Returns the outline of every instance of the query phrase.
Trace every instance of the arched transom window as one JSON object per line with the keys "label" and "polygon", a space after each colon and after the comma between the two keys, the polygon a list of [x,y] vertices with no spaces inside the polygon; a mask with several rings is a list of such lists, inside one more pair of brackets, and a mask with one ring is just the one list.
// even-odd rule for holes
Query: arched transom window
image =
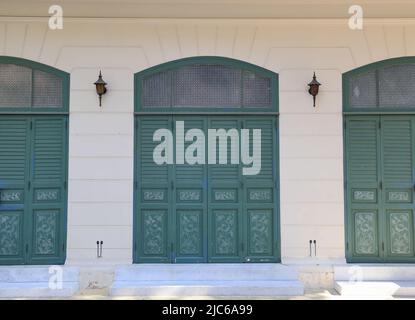
{"label": "arched transom window", "polygon": [[0,112],[5,110],[16,111],[52,111],[50,110],[61,111],[67,110],[67,97],[68,74],[48,66],[27,60],[9,57],[3,57],[0,61]]}
{"label": "arched transom window", "polygon": [[344,84],[346,93],[344,96],[344,107],[345,111],[383,111],[387,110],[396,111],[400,109],[411,109],[415,110],[415,58],[407,57],[387,60],[371,64],[351,71],[344,74]]}
{"label": "arched transom window", "polygon": [[215,112],[219,110],[223,112],[231,111],[277,111],[276,91],[278,86],[277,81],[277,75],[269,71],[253,65],[231,59],[215,57],[199,57],[180,60],[158,66],[136,74],[136,111],[145,111],[168,110],[175,111],[185,110],[206,111]]}

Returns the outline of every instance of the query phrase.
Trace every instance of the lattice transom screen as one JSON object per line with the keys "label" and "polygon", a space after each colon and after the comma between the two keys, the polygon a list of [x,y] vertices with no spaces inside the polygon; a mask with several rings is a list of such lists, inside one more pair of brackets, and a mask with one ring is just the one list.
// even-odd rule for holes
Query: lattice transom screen
{"label": "lattice transom screen", "polygon": [[144,77],[141,83],[140,89],[141,105],[144,108],[178,108],[182,107],[195,108],[271,108],[272,104],[272,82],[270,78],[254,72],[230,66],[217,64],[193,64],[179,67],[175,69],[163,71]]}
{"label": "lattice transom screen", "polygon": [[374,70],[363,72],[350,76],[348,80],[348,107],[357,109],[362,108],[415,108],[415,64],[403,64],[386,66]]}
{"label": "lattice transom screen", "polygon": [[61,78],[53,74],[34,69],[24,66],[7,63],[0,63],[0,108],[61,108],[63,105],[63,82]]}

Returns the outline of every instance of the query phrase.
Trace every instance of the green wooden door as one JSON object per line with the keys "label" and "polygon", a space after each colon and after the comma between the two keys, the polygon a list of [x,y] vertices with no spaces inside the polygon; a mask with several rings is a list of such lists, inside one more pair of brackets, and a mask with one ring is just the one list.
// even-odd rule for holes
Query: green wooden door
{"label": "green wooden door", "polygon": [[[242,262],[244,257],[245,244],[243,228],[244,224],[243,219],[243,207],[244,203],[243,182],[239,164],[231,164],[231,140],[228,138],[227,147],[227,165],[219,164],[219,143],[216,144],[216,164],[208,165],[209,213],[209,262]],[[241,130],[241,121],[237,116],[229,117],[211,116],[208,121],[210,129],[223,129],[227,130],[234,129]]]}
{"label": "green wooden door", "polygon": [[415,118],[411,116],[388,116],[350,116],[346,117],[345,153],[346,161],[347,233],[347,257],[350,262],[375,262],[379,261],[394,262],[415,261],[414,250],[414,221],[413,217],[414,211],[413,195],[414,191],[414,144]]}
{"label": "green wooden door", "polygon": [[[175,157],[179,152],[182,156],[180,161],[173,166],[173,175],[170,183],[173,190],[172,201],[174,221],[173,231],[174,235],[173,252],[173,262],[207,262],[207,187],[207,165],[195,163],[191,165],[184,162],[184,157],[188,147],[192,145],[197,137],[189,136],[188,139],[184,139],[183,144],[184,148],[175,147]],[[198,129],[202,132],[207,132],[207,120],[202,117],[182,116],[175,116],[171,118],[175,125],[173,132],[179,136],[184,137],[185,132],[191,129]],[[183,133],[181,128],[180,130],[181,123],[183,124]],[[177,138],[175,145],[179,145]],[[206,143],[204,147],[205,154],[206,152]]]}
{"label": "green wooden door", "polygon": [[[243,175],[243,208],[246,237],[246,242],[244,255],[247,262],[275,262],[279,251],[278,230],[279,223],[278,219],[276,203],[278,203],[278,168],[276,160],[279,158],[276,138],[277,136],[277,120],[269,117],[255,117],[242,119],[242,127],[250,130],[257,129],[261,129],[261,170],[258,175]],[[259,148],[252,145],[253,140],[250,138],[250,149]]]}
{"label": "green wooden door", "polygon": [[[272,117],[221,116],[140,116],[136,118],[136,190],[134,235],[135,239],[134,262],[267,262],[278,261],[279,244],[278,237],[278,178],[277,120]],[[181,159],[180,155],[190,151],[186,148],[194,143],[195,137],[190,137],[184,141],[184,148],[177,147],[178,141],[174,143],[174,164],[156,165],[153,159],[153,150],[161,142],[152,140],[154,132],[162,127],[171,130],[174,138],[182,136],[190,129],[201,129],[205,134],[206,139],[204,148],[207,160],[209,151],[208,140],[208,129],[236,129],[240,134],[240,129],[262,129],[261,156],[262,167],[259,175],[247,176],[242,175],[243,163],[230,164],[230,138],[227,144],[227,164],[196,164],[190,165]],[[217,144],[216,155],[219,162],[219,144]],[[250,154],[254,148],[250,136]],[[182,133],[179,123],[184,125]]]}
{"label": "green wooden door", "polygon": [[172,124],[171,117],[167,116],[161,116],[153,117],[136,117],[136,137],[135,141],[137,156],[136,154],[135,207],[135,212],[134,235],[137,235],[134,246],[134,257],[136,262],[171,262],[172,258],[172,250],[171,246],[172,242],[171,226],[173,223],[173,211],[171,206],[173,195],[171,182],[173,168],[168,164],[158,165],[153,161],[153,150],[160,142],[153,142],[153,137],[154,131],[160,128],[172,129]]}
{"label": "green wooden door", "polygon": [[12,116],[0,116],[0,264],[23,264],[26,260],[25,245],[28,236],[24,229],[27,223],[25,223],[25,213],[28,202],[29,194],[27,181],[29,174],[29,166],[30,140],[28,137],[30,130],[30,119],[26,117]]}
{"label": "green wooden door", "polygon": [[66,229],[66,219],[67,135],[67,116],[9,116],[1,115],[0,120],[0,264],[57,264],[64,263],[65,257]]}

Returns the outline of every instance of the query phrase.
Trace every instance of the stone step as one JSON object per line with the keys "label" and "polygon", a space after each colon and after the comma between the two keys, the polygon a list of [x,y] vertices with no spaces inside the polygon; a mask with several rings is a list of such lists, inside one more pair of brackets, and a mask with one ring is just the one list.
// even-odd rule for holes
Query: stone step
{"label": "stone step", "polygon": [[410,281],[415,279],[415,265],[403,264],[377,265],[353,264],[352,265],[340,266],[334,266],[334,280],[343,281],[350,281],[348,280],[357,281]]}
{"label": "stone step", "polygon": [[63,297],[70,297],[74,295],[79,289],[79,282],[63,282],[62,288],[58,288],[54,289],[50,288],[48,282],[0,282],[0,298],[40,298]]}
{"label": "stone step", "polygon": [[58,272],[62,271],[62,278],[64,282],[77,282],[79,279],[79,268],[75,267],[59,266],[0,266],[0,283],[11,283],[16,282],[20,283],[29,282],[49,282],[50,277],[57,274]]}
{"label": "stone step", "polygon": [[195,281],[200,280],[202,281],[239,280],[243,281],[248,280],[256,281],[267,280],[298,280],[298,272],[296,268],[277,264],[270,264],[265,264],[141,264],[126,266],[121,266],[116,269],[115,276],[115,281],[146,281],[159,280],[174,281],[178,280],[183,281]]}
{"label": "stone step", "polygon": [[[0,266],[0,298],[37,298],[60,297],[69,297],[75,294],[79,289],[79,268],[75,267],[59,266]],[[49,281],[51,280],[53,286],[54,284],[54,279],[58,280],[62,275],[62,288],[50,288]]]}
{"label": "stone step", "polygon": [[370,281],[356,282],[340,281],[336,281],[334,286],[336,291],[343,296],[377,296],[381,297],[398,296],[415,296],[415,281]]}
{"label": "stone step", "polygon": [[270,297],[293,296],[300,296],[304,294],[304,288],[301,282],[296,280],[290,281],[118,281],[114,282],[110,290],[110,296],[142,296],[189,297],[212,296],[252,296]]}

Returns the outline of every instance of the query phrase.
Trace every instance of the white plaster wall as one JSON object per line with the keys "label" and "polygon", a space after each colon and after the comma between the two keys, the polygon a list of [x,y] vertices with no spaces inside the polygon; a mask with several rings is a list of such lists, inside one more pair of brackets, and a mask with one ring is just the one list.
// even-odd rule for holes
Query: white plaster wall
{"label": "white plaster wall", "polygon": [[[365,31],[350,31],[345,20],[214,20],[64,19],[64,30],[48,30],[46,19],[0,18],[0,54],[30,59],[62,69],[71,74],[68,229],[68,263],[96,262],[96,240],[104,240],[104,256],[99,262],[132,262],[133,144],[133,73],[157,64],[184,57],[200,55],[214,55],[237,58],[269,69],[280,74],[280,89],[281,221],[282,260],[308,258],[308,240],[317,240],[319,259],[344,259],[344,245],[342,110],[341,74],[345,71],[375,61],[398,56],[415,55],[415,24],[413,20],[376,21],[366,20]],[[93,84],[100,68],[108,84],[108,92],[103,98],[103,108],[99,107]],[[323,85],[317,99],[317,108],[312,108],[312,100],[306,90],[314,70]]]}

